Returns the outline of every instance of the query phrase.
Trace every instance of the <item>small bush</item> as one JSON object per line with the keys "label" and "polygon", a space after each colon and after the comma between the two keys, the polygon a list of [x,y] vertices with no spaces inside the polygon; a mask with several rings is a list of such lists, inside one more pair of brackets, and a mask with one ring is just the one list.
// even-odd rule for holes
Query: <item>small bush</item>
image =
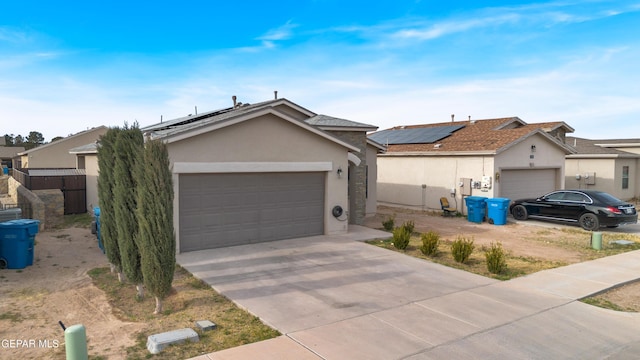
{"label": "small bush", "polygon": [[403,226],[393,229],[393,241],[394,247],[400,250],[406,249],[409,243],[411,235],[407,228],[403,224]]}
{"label": "small bush", "polygon": [[384,221],[382,223],[384,230],[388,231],[392,231],[394,229],[395,223],[395,215],[389,217]]}
{"label": "small bush", "polygon": [[420,249],[423,254],[428,256],[432,256],[437,253],[440,242],[440,237],[438,233],[430,231],[425,234],[422,234],[421,238],[422,242],[422,246]]}
{"label": "small bush", "polygon": [[409,233],[413,234],[415,228],[415,224],[413,220],[409,220],[409,221],[404,222],[402,226],[406,228]]}
{"label": "small bush", "polygon": [[487,264],[488,271],[494,274],[498,274],[502,273],[506,270],[507,266],[506,262],[504,248],[503,250],[502,245],[499,241],[497,244],[491,243],[490,248],[485,251],[485,255]]}
{"label": "small bush", "polygon": [[461,263],[465,263],[469,258],[473,251],[475,247],[473,243],[475,242],[471,239],[467,239],[461,236],[458,236],[451,246],[451,251],[455,261]]}

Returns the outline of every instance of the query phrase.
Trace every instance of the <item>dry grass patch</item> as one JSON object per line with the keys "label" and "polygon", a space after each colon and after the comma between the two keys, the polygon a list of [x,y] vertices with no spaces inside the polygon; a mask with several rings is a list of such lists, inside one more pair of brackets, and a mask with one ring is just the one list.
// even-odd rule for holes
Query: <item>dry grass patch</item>
{"label": "dry grass patch", "polygon": [[155,304],[154,298],[148,295],[142,300],[136,300],[135,285],[118,282],[115,274],[110,273],[109,268],[96,268],[89,272],[95,286],[104,291],[115,315],[123,321],[145,323],[147,327],[136,335],[136,345],[126,349],[126,359],[144,359],[150,356],[146,346],[147,336],[154,334],[188,327],[196,330],[195,321],[202,320],[209,320],[217,324],[217,330],[199,332],[200,341],[196,343],[188,343],[169,347],[152,358],[157,359],[167,359],[188,358],[241,345],[272,338],[279,336],[279,332],[265,325],[256,317],[239,308],[225,297],[218,294],[205,283],[194,277],[178,265],[174,277],[172,294],[164,301],[164,311],[162,315],[153,315]]}

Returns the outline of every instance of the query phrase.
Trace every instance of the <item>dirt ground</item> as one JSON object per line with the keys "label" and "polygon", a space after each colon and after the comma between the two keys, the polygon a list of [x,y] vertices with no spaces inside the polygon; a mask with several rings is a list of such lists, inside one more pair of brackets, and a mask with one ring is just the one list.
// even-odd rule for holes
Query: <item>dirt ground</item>
{"label": "dirt ground", "polygon": [[89,352],[104,354],[110,358],[121,358],[125,348],[136,343],[131,335],[139,331],[144,324],[122,322],[114,316],[103,292],[92,285],[87,271],[94,268],[108,266],[107,260],[98,247],[96,237],[91,234],[89,229],[79,228],[70,228],[62,230],[44,232],[37,234],[34,255],[34,264],[22,270],[8,269],[0,269],[0,353],[0,359],[65,359],[64,332],[57,321],[62,321],[66,327],[80,323],[86,327]]}
{"label": "dirt ground", "polygon": [[[133,335],[143,329],[144,324],[124,322],[116,318],[102,291],[93,286],[87,273],[89,269],[108,266],[106,258],[98,248],[96,239],[87,228],[72,228],[40,233],[36,236],[34,265],[21,270],[0,269],[0,359],[64,359],[64,333],[57,321],[61,321],[67,326],[81,323],[86,327],[89,351],[111,359],[121,359],[126,347],[134,345],[135,341]],[[394,214],[398,225],[407,220],[413,220],[418,232],[436,231],[444,238],[453,240],[458,235],[472,237],[478,246],[500,241],[506,250],[516,255],[547,259],[569,264],[586,260],[584,253],[550,242],[540,241],[541,234],[548,238],[565,238],[575,236],[588,247],[590,238],[580,231],[564,232],[559,229],[511,223],[504,226],[471,223],[462,218],[448,218],[427,215],[423,212],[384,207],[380,207],[378,216],[366,220],[366,225],[373,228],[381,228],[382,221]],[[610,292],[613,301],[625,308],[640,308],[640,283],[635,283]]]}

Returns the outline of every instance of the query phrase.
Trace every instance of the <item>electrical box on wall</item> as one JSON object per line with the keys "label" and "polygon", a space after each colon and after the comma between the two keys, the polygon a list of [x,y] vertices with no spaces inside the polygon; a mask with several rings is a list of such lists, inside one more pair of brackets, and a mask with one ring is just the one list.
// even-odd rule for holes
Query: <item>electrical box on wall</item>
{"label": "electrical box on wall", "polygon": [[472,193],[472,179],[470,178],[461,178],[460,181],[459,185],[460,189],[460,192],[462,196],[470,196]]}
{"label": "electrical box on wall", "polygon": [[591,173],[586,173],[583,178],[585,183],[585,185],[595,185],[596,183],[596,176],[595,172],[589,172]]}
{"label": "electrical box on wall", "polygon": [[491,176],[482,176],[481,183],[481,188],[484,189],[491,189],[492,184],[492,180]]}

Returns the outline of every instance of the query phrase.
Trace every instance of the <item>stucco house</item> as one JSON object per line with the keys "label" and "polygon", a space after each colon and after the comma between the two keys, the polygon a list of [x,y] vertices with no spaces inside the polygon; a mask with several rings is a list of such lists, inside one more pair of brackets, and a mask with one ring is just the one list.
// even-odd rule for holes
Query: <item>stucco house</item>
{"label": "stucco house", "polygon": [[76,160],[75,168],[79,170],[84,170],[86,181],[85,185],[86,193],[86,205],[87,211],[91,212],[94,207],[98,207],[99,205],[97,181],[99,173],[97,157],[97,146],[98,141],[70,149],[69,152],[71,155],[75,156]]}
{"label": "stucco house", "polygon": [[62,139],[19,153],[20,159],[20,163],[15,167],[32,169],[39,168],[53,168],[57,169],[68,168],[75,168],[77,159],[75,155],[69,153],[70,149],[88,144],[96,141],[109,130],[105,125],[80,132]]}
{"label": "stucco house", "polygon": [[[7,168],[13,168],[13,160],[19,156],[17,154],[25,151],[25,147],[8,147],[0,144],[0,165]],[[4,138],[0,138],[3,140],[0,143],[4,143]]]}
{"label": "stucco house", "polygon": [[[141,128],[146,139],[162,139],[167,144],[174,181],[174,223],[177,241],[177,251],[181,252],[307,236],[346,233],[349,223],[359,224],[366,215],[375,213],[376,199],[376,155],[385,147],[367,139],[366,133],[377,128],[373,126],[314,113],[284,98],[253,104],[234,103],[231,107],[170,120]],[[87,200],[93,198],[89,193],[92,174],[98,175],[96,144],[86,144],[71,151],[77,158],[77,165],[85,168],[87,175]]]}
{"label": "stucco house", "polygon": [[567,155],[566,160],[566,173],[565,182],[567,188],[588,189],[594,189],[607,192],[623,200],[636,199],[640,198],[640,139],[621,139],[595,140],[573,137],[568,137],[566,142],[575,149],[576,153]]}
{"label": "stucco house", "polygon": [[383,203],[426,209],[440,209],[440,197],[448,197],[451,205],[464,212],[464,197],[473,195],[491,198],[500,197],[514,199],[540,195],[565,186],[565,156],[576,152],[565,144],[566,134],[575,130],[563,122],[528,124],[517,117],[462,121],[420,125],[400,126],[370,134],[370,139],[387,146],[387,152],[378,156],[378,200]]}

